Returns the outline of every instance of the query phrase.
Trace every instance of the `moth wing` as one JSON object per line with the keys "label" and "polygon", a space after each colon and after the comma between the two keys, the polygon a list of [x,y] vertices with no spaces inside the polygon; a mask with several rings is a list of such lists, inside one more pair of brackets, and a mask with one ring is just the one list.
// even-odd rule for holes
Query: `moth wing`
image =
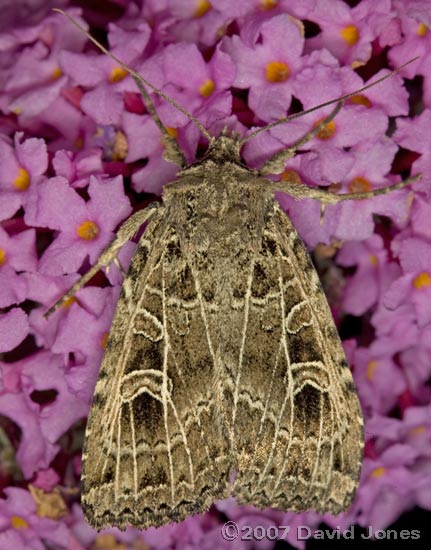
{"label": "moth wing", "polygon": [[221,419],[212,397],[213,367],[193,278],[174,229],[158,219],[152,221],[140,241],[122,288],[94,395],[87,426],[83,457],[82,486],[82,504],[87,521],[96,528],[108,526],[146,528],[184,519],[189,515],[205,511],[214,501],[225,496],[230,469],[228,445]]}
{"label": "moth wing", "polygon": [[234,421],[235,437],[239,461],[233,492],[239,502],[253,504],[262,508],[269,507],[297,511],[309,509],[336,514],[348,508],[356,490],[362,461],[363,424],[361,411],[353,381],[332,316],[313,265],[305,248],[288,218],[276,204],[263,232],[261,249],[255,258],[249,301],[242,371],[238,377],[237,402]]}

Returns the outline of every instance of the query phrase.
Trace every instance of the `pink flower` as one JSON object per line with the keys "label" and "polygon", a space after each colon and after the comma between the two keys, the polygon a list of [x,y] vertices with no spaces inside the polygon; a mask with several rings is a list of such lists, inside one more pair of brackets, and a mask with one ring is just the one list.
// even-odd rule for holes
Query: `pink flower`
{"label": "pink flower", "polygon": [[11,487],[5,489],[6,499],[0,499],[0,548],[13,548],[17,550],[26,550],[29,548],[36,550],[46,550],[45,540],[47,544],[59,545],[60,548],[66,549],[66,542],[69,537],[68,528],[64,523],[56,521],[52,519],[38,515],[35,501],[30,493],[24,489]]}
{"label": "pink flower", "polygon": [[[417,324],[416,314],[411,303],[407,303],[400,305],[397,309],[393,310],[387,308],[384,301],[385,293],[380,297],[382,304],[372,315],[371,322],[375,330],[377,338],[375,345],[383,352],[395,354],[412,346],[417,345],[419,332]],[[395,275],[394,281],[399,275],[398,269],[392,274]]]}
{"label": "pink flower", "polygon": [[344,266],[357,266],[355,274],[348,279],[344,292],[343,307],[346,312],[359,316],[363,314],[376,303],[380,294],[381,286],[381,280],[387,272],[388,267],[387,252],[383,246],[383,241],[381,237],[377,235],[373,235],[368,240],[361,242],[346,242],[337,256],[337,264]]}
{"label": "pink flower", "polygon": [[42,489],[46,492],[52,491],[56,486],[60,480],[58,474],[51,468],[40,470],[37,473],[36,479],[34,480],[33,485]]}
{"label": "pink flower", "polygon": [[[59,449],[55,442],[47,440],[40,424],[39,411],[39,406],[31,400],[30,396],[23,393],[22,380],[22,373],[28,361],[24,360],[11,365],[5,363],[1,364],[3,383],[3,388],[0,398],[0,413],[6,416],[18,425],[21,430],[22,434],[16,456],[18,462],[26,478],[30,478],[34,471],[43,468],[47,468],[57,453]],[[34,367],[43,356],[36,355],[30,359],[30,365]]]}
{"label": "pink flower", "polygon": [[[61,56],[61,66],[64,73],[70,77],[74,85],[78,85],[89,89],[84,94],[80,102],[80,106],[86,114],[99,124],[119,124],[124,107],[123,97],[124,91],[133,91],[137,89],[135,83],[124,69],[109,58],[103,55],[94,56],[66,51]],[[109,34],[109,39],[112,46],[112,53],[117,56],[125,63],[133,65],[142,55],[148,43],[150,31],[148,25],[142,24],[134,31],[126,31],[113,25]]]}
{"label": "pink flower", "polygon": [[[230,115],[232,109],[230,88],[235,80],[236,67],[231,58],[217,46],[210,60],[206,63],[202,55],[194,44],[182,44],[180,45],[171,45],[164,49],[161,58],[163,65],[164,86],[168,85],[170,90],[172,86],[178,90],[179,95],[173,94],[177,99],[187,106],[189,112],[201,111],[205,118],[199,117],[200,122],[209,129],[217,117]],[[226,103],[221,113],[220,109],[223,98]],[[214,107],[218,107],[217,111]]]}
{"label": "pink flower", "polygon": [[431,376],[431,326],[428,325],[420,330],[417,339],[417,344],[406,348],[401,354],[400,359],[404,369],[405,376],[413,393],[418,396],[421,402],[425,403],[430,402],[431,396],[431,390],[427,384],[427,382]]}
{"label": "pink flower", "polygon": [[0,353],[6,352],[12,350],[22,342],[29,333],[29,326],[27,316],[21,308],[12,308],[6,313],[0,315]]}
{"label": "pink flower", "polygon": [[114,237],[114,229],[131,211],[130,202],[124,194],[121,177],[108,180],[99,179],[93,176],[90,180],[88,191],[91,198],[87,203],[69,186],[64,178],[58,177],[46,180],[38,189],[36,224],[58,230],[60,233],[44,253],[40,261],[40,269],[42,273],[59,274],[77,271],[88,254],[93,263],[104,248]]}
{"label": "pink flower", "polygon": [[[68,109],[68,105],[62,96],[63,91],[67,84],[67,78],[63,75],[59,65],[59,54],[61,50],[81,51],[86,40],[85,36],[73,26],[65,27],[63,19],[59,14],[49,11],[44,19],[36,24],[32,23],[31,12],[38,9],[37,3],[26,7],[25,26],[11,29],[3,34],[0,43],[0,51],[4,52],[4,61],[0,69],[0,80],[5,83],[0,94],[0,109],[4,112],[16,116],[20,127],[29,128],[34,132],[46,130],[46,123],[68,137],[76,138],[80,117]],[[71,13],[85,26],[86,24],[80,17],[80,11],[71,9]],[[41,17],[34,13],[34,21],[39,21]]]}
{"label": "pink flower", "polygon": [[354,67],[365,63],[370,59],[372,42],[392,17],[390,2],[386,0],[378,5],[370,1],[362,1],[352,9],[346,4],[340,0],[317,0],[315,7],[308,17],[319,25],[321,32],[315,37],[308,41],[310,47],[314,49],[326,48],[344,64],[348,64]]}
{"label": "pink flower", "polygon": [[431,61],[431,39],[428,27],[430,23],[428,7],[420,10],[408,10],[406,15],[404,6],[400,7],[400,21],[401,31],[404,36],[404,40],[392,46],[389,51],[388,56],[393,66],[399,66],[415,57],[419,58],[416,62],[406,67],[403,72],[406,77],[411,79],[416,75],[422,75],[424,79],[424,105],[431,108],[431,102],[429,98],[429,93],[431,89],[431,82],[429,74]]}
{"label": "pink flower", "polygon": [[373,526],[374,530],[386,528],[399,517],[401,513],[412,507],[418,496],[424,494],[429,483],[429,476],[426,472],[426,466],[418,463],[416,468],[412,467],[417,459],[420,452],[409,445],[399,443],[391,446],[380,455],[378,460],[365,460],[361,477],[362,481],[362,488],[355,503],[355,508],[359,511],[358,523],[363,526]]}
{"label": "pink flower", "polygon": [[[407,384],[402,372],[393,359],[390,354],[382,354],[382,351],[372,344],[369,348],[356,348],[354,355],[353,364],[354,368],[355,380],[363,409],[366,414],[372,412],[389,413],[396,404],[399,396],[405,391]],[[390,385],[387,384],[390,378]]]}
{"label": "pink flower", "polygon": [[27,287],[25,279],[18,273],[28,271],[32,272],[37,270],[37,260],[35,243],[36,237],[34,229],[30,229],[10,236],[0,226],[0,307],[5,307],[22,302],[27,296]]}
{"label": "pink flower", "polygon": [[242,89],[249,89],[249,106],[259,118],[265,121],[271,121],[285,115],[290,103],[292,95],[296,90],[298,85],[296,77],[302,66],[301,55],[303,51],[304,41],[300,22],[289,19],[286,15],[280,15],[262,23],[259,29],[255,29],[254,34],[246,38],[235,36],[222,42],[224,50],[228,52],[237,66],[237,74],[233,85]]}
{"label": "pink flower", "polygon": [[412,302],[416,312],[419,326],[424,326],[431,322],[431,243],[418,238],[407,238],[400,241],[397,254],[404,274],[394,282],[384,296],[384,304],[390,309],[395,309],[403,303]]}
{"label": "pink flower", "polygon": [[426,239],[431,240],[431,225],[429,222],[431,215],[431,203],[423,197],[416,195],[414,202],[411,209],[411,226],[413,230],[415,235],[422,237]]}
{"label": "pink flower", "polygon": [[20,206],[31,208],[32,203],[35,199],[37,186],[48,165],[48,157],[45,142],[41,139],[32,138],[23,140],[24,132],[17,132],[14,139],[14,147],[9,143],[0,139],[0,189],[2,196],[0,203],[0,221],[13,216]]}
{"label": "pink flower", "polygon": [[52,162],[57,176],[61,176],[67,179],[69,183],[75,188],[86,187],[89,182],[90,175],[101,174],[103,169],[100,150],[87,150],[76,153],[64,150],[60,150],[55,153]]}
{"label": "pink flower", "polygon": [[421,181],[414,184],[414,188],[422,192],[428,199],[430,195],[431,176],[429,168],[431,161],[431,138],[429,130],[431,122],[431,109],[425,109],[420,115],[410,119],[399,119],[397,122],[397,129],[394,135],[394,139],[397,144],[409,150],[414,151],[420,155],[418,159],[412,163],[412,174],[422,174]]}
{"label": "pink flower", "polygon": [[217,3],[213,3],[207,0],[168,0],[168,12],[172,22],[169,26],[169,31],[172,37],[177,41],[192,42],[208,46],[213,45],[217,40],[221,29],[227,25],[228,21],[227,17],[217,9]]}
{"label": "pink flower", "polygon": [[[401,222],[406,219],[408,213],[409,199],[409,190],[402,190],[360,202],[350,201],[337,206],[341,211],[337,226],[333,232],[336,237],[343,239],[364,239],[370,237],[374,228],[373,214],[378,213],[389,217],[396,222]],[[356,160],[342,181],[342,185],[347,192],[366,191],[381,187],[386,187],[389,183],[385,176],[390,171],[391,163],[395,155],[396,147],[390,140],[384,138],[367,143],[363,142],[351,148]]]}

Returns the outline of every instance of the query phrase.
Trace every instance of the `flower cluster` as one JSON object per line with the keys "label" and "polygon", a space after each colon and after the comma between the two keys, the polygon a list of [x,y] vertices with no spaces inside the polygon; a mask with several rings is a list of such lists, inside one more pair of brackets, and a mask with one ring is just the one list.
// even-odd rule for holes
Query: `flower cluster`
{"label": "flower cluster", "polygon": [[[100,273],[47,321],[42,315],[96,260],[123,220],[134,210],[145,207],[175,175],[176,167],[164,159],[160,132],[147,111],[134,80],[121,66],[95,49],[86,37],[60,14],[50,11],[50,2],[19,0],[2,10],[0,36],[0,548],[44,550],[47,546],[72,550],[112,548],[232,548],[219,532],[225,517],[243,525],[351,525],[386,527],[414,505],[430,509],[431,411],[429,407],[431,366],[431,43],[429,4],[426,0],[343,1],[339,0],[143,0],[105,2],[103,9],[68,7],[68,0],[59,3],[83,26],[104,37],[111,51],[200,120],[212,135],[218,135],[224,127],[240,133],[353,91],[418,55],[418,59],[389,80],[349,99],[340,114],[287,162],[281,177],[342,192],[367,191],[395,183],[410,173],[423,175],[421,180],[401,190],[364,202],[344,202],[328,208],[321,224],[319,204],[311,200],[297,202],[281,194],[277,197],[313,254],[342,334],[365,416],[365,454],[359,491],[349,511],[337,517],[310,512],[297,514],[238,506],[232,499],[216,503],[207,514],[191,517],[182,523],[145,531],[108,529],[99,534],[85,523],[78,500],[83,430],[122,278],[116,266]],[[328,106],[259,135],[245,145],[243,155],[249,166],[257,167],[276,152],[292,144],[330,113]],[[152,94],[159,117],[191,163],[204,143],[196,127],[172,105]],[[136,246],[131,241],[119,253],[120,264],[126,268]],[[297,549],[304,546],[291,528],[287,541]],[[250,541],[237,542],[236,548],[251,548]],[[252,547],[270,548],[272,543],[263,541]]]}

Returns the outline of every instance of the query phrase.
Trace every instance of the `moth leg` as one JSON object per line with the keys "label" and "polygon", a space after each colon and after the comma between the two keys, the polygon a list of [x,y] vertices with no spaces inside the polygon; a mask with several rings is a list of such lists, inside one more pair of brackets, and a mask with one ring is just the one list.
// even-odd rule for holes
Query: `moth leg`
{"label": "moth leg", "polygon": [[295,142],[288,148],[277,153],[265,162],[259,171],[262,175],[269,174],[275,174],[282,173],[285,168],[285,162],[294,156],[299,148],[316,136],[322,129],[334,119],[341,109],[345,102],[340,101],[328,116],[322,120],[319,124],[304,135]]}
{"label": "moth leg", "polygon": [[69,291],[64,294],[44,315],[46,319],[59,308],[68,300],[94,276],[102,267],[107,266],[112,262],[115,262],[118,251],[127,241],[131,239],[143,223],[145,223],[160,207],[159,203],[155,203],[143,210],[138,211],[126,220],[124,222],[119,229],[115,238],[103,251],[95,264],[71,287]]}
{"label": "moth leg", "polygon": [[345,200],[357,200],[370,199],[376,196],[386,194],[393,191],[401,189],[421,179],[422,175],[418,174],[395,184],[382,188],[377,189],[367,192],[336,194],[324,189],[310,187],[291,181],[283,181],[271,182],[270,185],[274,192],[279,191],[284,192],[296,199],[312,198],[320,201],[323,206],[332,205]]}
{"label": "moth leg", "polygon": [[324,221],[324,217],[326,209],[326,205],[322,203],[320,203],[320,217],[319,222],[320,220],[320,225],[323,225]]}
{"label": "moth leg", "polygon": [[[112,262],[115,265],[122,275],[124,278],[127,274],[127,273],[123,268],[117,257],[115,257]],[[109,264],[106,268],[106,271],[107,273],[110,268]]]}

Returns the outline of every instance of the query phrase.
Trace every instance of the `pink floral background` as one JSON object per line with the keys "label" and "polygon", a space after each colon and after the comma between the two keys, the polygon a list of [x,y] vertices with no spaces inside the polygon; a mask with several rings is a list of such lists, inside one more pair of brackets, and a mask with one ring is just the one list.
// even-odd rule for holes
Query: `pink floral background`
{"label": "pink floral background", "polygon": [[[174,549],[273,548],[272,540],[224,542],[219,529],[228,518],[240,525],[292,525],[287,541],[297,549],[306,545],[296,537],[295,525],[368,526],[383,530],[414,506],[431,510],[431,416],[430,412],[431,338],[431,12],[430,0],[235,0],[168,0],[91,2],[0,0],[0,497],[0,549]],[[359,491],[349,511],[337,517],[310,512],[299,514],[240,507],[231,499],[216,503],[207,514],[191,517],[182,523],[145,531],[109,529],[99,534],[85,523],[79,503],[80,457],[86,418],[122,278],[116,266],[96,277],[47,322],[42,314],[92,265],[124,219],[159,196],[165,183],[175,179],[176,167],[162,159],[161,135],[145,109],[133,79],[95,47],[61,15],[50,10],[54,6],[63,7],[125,62],[195,115],[214,136],[226,127],[241,133],[357,89],[418,55],[419,59],[388,80],[348,101],[327,136],[314,137],[286,166],[284,177],[294,177],[308,185],[330,186],[338,192],[364,191],[392,184],[407,176],[422,173],[422,180],[402,190],[364,202],[348,202],[328,208],[322,226],[319,221],[319,204],[311,200],[296,202],[282,194],[276,195],[313,255],[344,343],[365,415],[365,455]],[[260,135],[243,147],[244,158],[253,168],[296,140],[331,110],[326,108]],[[163,122],[177,139],[190,163],[206,142],[186,117],[158,97],[153,97]],[[119,254],[120,263],[126,268],[136,245],[130,241]]]}

